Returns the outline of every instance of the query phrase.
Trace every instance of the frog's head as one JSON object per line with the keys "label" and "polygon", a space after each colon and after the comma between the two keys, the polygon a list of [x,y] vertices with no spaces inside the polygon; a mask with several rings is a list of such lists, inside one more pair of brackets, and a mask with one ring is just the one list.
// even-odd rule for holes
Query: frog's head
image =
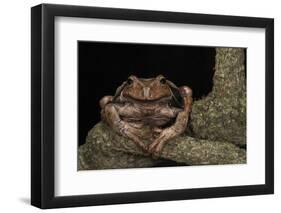
{"label": "frog's head", "polygon": [[[160,75],[155,78],[148,78],[146,79],[137,77],[132,75],[127,80],[124,84],[124,85],[120,94],[123,98],[132,100],[141,101],[148,101],[148,102],[152,101],[171,100],[173,96],[171,86],[171,82],[167,80],[166,80],[164,76]],[[174,84],[172,86],[176,87]]]}

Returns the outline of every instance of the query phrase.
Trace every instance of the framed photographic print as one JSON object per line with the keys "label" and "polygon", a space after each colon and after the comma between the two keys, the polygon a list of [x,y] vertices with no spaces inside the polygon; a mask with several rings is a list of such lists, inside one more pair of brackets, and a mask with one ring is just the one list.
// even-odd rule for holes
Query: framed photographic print
{"label": "framed photographic print", "polygon": [[274,128],[274,20],[269,18],[261,18],[137,10],[43,4],[31,8],[32,78],[31,204],[41,208],[51,208],[143,202],[265,194],[271,194],[274,190],[274,154],[273,150]]}

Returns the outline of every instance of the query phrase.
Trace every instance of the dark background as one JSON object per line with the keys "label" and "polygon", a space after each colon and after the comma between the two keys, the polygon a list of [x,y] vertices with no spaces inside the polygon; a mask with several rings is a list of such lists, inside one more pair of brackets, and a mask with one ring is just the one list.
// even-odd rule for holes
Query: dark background
{"label": "dark background", "polygon": [[78,44],[78,107],[79,131],[78,135],[79,145],[85,144],[85,139],[88,132],[94,125],[100,121],[100,113],[99,100],[106,95],[114,95],[116,88],[132,74],[142,78],[151,78],[161,74],[173,82],[178,86],[187,85],[193,89],[194,98],[197,99],[208,94],[212,88],[212,79],[214,71],[215,61],[215,48],[205,47],[166,45],[145,44],[101,42],[91,42],[79,41]]}

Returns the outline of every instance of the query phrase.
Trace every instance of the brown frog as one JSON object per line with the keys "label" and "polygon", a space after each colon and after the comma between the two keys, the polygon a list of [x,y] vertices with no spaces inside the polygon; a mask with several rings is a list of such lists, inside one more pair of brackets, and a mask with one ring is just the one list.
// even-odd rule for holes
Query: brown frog
{"label": "brown frog", "polygon": [[[152,154],[157,156],[167,141],[183,133],[187,126],[190,110],[191,112],[192,98],[192,91],[189,87],[185,86],[178,88],[175,84],[168,80],[164,76],[160,75],[155,78],[151,78],[145,79],[134,76],[130,76],[116,91],[115,96],[105,96],[100,101],[102,120],[107,123],[110,127],[118,133],[132,140],[144,150]],[[154,133],[151,139],[152,142],[148,145],[145,144],[140,137],[144,126],[149,126]]]}

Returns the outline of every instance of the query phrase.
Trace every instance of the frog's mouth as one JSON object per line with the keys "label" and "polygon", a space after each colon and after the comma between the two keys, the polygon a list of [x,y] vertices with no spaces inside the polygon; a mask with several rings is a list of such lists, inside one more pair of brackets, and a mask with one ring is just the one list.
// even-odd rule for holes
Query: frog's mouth
{"label": "frog's mouth", "polygon": [[172,100],[172,96],[166,96],[154,99],[141,99],[130,96],[124,96],[122,95],[121,99],[126,102],[130,102],[131,104],[131,102],[143,104],[147,104],[162,103],[168,103]]}

